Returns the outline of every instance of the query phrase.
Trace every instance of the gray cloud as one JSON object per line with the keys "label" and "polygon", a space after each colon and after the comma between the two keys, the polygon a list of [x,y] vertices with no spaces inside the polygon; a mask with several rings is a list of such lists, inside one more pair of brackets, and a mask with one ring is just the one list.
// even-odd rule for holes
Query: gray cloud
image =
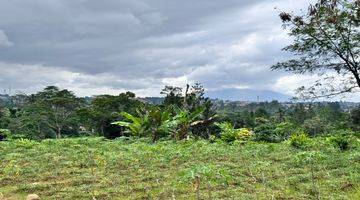
{"label": "gray cloud", "polygon": [[133,90],[142,96],[157,95],[164,84],[182,84],[199,81],[211,90],[220,90],[226,88],[246,88],[262,90],[273,90],[285,85],[278,82],[292,76],[279,72],[271,72],[268,67],[289,55],[279,50],[290,41],[277,18],[278,12],[274,8],[297,10],[310,3],[306,0],[293,1],[289,0],[225,0],[221,1],[195,0],[106,0],[102,1],[88,0],[5,0],[0,2],[0,85],[6,87],[10,84],[15,89],[27,92],[34,92],[47,85],[53,84],[72,89],[79,95],[87,95],[103,93],[116,93],[128,90]]}

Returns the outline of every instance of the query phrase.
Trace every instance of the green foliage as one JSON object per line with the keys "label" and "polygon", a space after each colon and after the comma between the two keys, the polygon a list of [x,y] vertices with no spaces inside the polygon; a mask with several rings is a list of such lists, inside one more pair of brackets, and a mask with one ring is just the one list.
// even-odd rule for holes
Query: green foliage
{"label": "green foliage", "polygon": [[309,138],[307,134],[303,133],[297,133],[293,134],[290,138],[290,145],[296,148],[303,149],[307,148],[307,146],[308,148],[311,142],[311,139]]}
{"label": "green foliage", "polygon": [[294,131],[295,127],[292,123],[288,122],[282,122],[278,124],[277,124],[275,128],[274,133],[282,140],[288,139],[292,133]]}
{"label": "green foliage", "polygon": [[183,88],[171,86],[165,86],[165,87],[161,92],[160,94],[166,95],[164,102],[164,105],[167,106],[174,105],[179,107],[183,104],[182,89]]}
{"label": "green foliage", "polygon": [[174,108],[175,114],[173,117],[170,111],[154,107],[144,111],[138,112],[139,118],[125,112],[123,112],[120,114],[130,122],[124,121],[118,121],[111,124],[127,127],[132,135],[138,137],[144,137],[151,136],[154,141],[166,136],[170,136],[178,140],[186,139],[191,132],[192,127],[203,123],[203,121],[197,120],[204,112],[205,107],[199,107],[193,112],[186,110],[178,108]]}
{"label": "green foliage", "polygon": [[223,122],[221,123],[215,123],[215,125],[219,127],[221,129],[221,133],[220,136],[222,140],[229,143],[237,140],[244,141],[248,140],[252,136],[252,132],[249,130],[245,128],[235,129],[231,123],[227,122]]}
{"label": "green foliage", "polygon": [[255,137],[254,139],[257,141],[274,142],[280,142],[285,140],[289,138],[296,128],[296,126],[290,122],[282,122],[278,123],[262,118],[257,118],[256,121],[256,125],[254,129]]}
{"label": "green foliage", "polygon": [[313,136],[325,134],[329,132],[332,128],[330,124],[325,120],[320,118],[321,117],[316,116],[316,117],[311,118],[304,121],[303,126],[304,130],[310,135]]}
{"label": "green foliage", "polygon": [[178,124],[177,120],[173,120],[169,111],[165,111],[155,107],[145,111],[138,111],[139,117],[134,116],[126,112],[122,112],[121,115],[128,121],[121,121],[113,122],[112,124],[129,128],[129,133],[136,137],[152,137],[153,141],[155,141],[163,137],[167,136],[175,129]]}
{"label": "green foliage", "polygon": [[127,93],[122,93],[116,96],[110,95],[100,95],[95,97],[90,101],[88,106],[82,108],[77,111],[81,125],[85,127],[86,130],[93,130],[93,132],[98,133],[103,136],[107,138],[114,139],[114,138],[126,135],[126,134],[121,127],[112,124],[112,122],[122,120],[117,113],[126,112],[132,115],[135,115],[138,108],[143,108],[144,104],[134,98],[136,95],[130,92],[125,92]]}
{"label": "green foliage", "polygon": [[149,120],[147,115],[146,115],[142,117],[136,117],[128,113],[124,112],[122,112],[121,115],[130,122],[122,121],[113,122],[112,124],[115,125],[127,127],[132,135],[138,137],[145,136],[147,127],[149,124]]}
{"label": "green foliage", "polygon": [[349,139],[345,136],[334,136],[330,138],[330,141],[337,149],[338,147],[341,151],[345,151],[349,149],[350,147],[350,143]]}
{"label": "green foliage", "polygon": [[275,142],[279,142],[281,139],[277,134],[276,136],[275,128],[276,130],[275,125],[268,120],[263,118],[257,118],[256,121],[256,127],[254,128],[255,138],[254,136],[255,141]]}
{"label": "green foliage", "polygon": [[255,136],[255,140],[257,141],[274,142],[279,142],[279,138],[278,137],[275,133],[274,130],[274,126],[268,123],[264,124],[262,124],[254,128]]}
{"label": "green foliage", "polygon": [[10,137],[11,133],[11,131],[7,129],[0,129],[0,141],[1,141],[9,137]]}
{"label": "green foliage", "polygon": [[[189,136],[189,133],[194,136],[200,138],[210,138],[210,134],[215,130],[213,124],[217,115],[213,108],[213,105],[209,98],[205,98],[205,90],[203,86],[199,83],[195,83],[193,86],[186,85],[184,96],[182,95],[183,88],[170,86],[166,86],[161,93],[166,95],[163,106],[172,109],[176,119],[175,119],[179,124],[179,133],[172,135],[179,139],[183,139]],[[191,119],[193,114],[197,116],[193,119]],[[200,111],[202,113],[197,113]]]}
{"label": "green foliage", "polygon": [[203,106],[199,106],[193,111],[182,109],[176,109],[176,115],[174,116],[174,120],[177,125],[177,129],[174,134],[173,137],[178,140],[186,139],[191,133],[191,128],[202,123],[204,123],[204,121],[199,120],[205,109],[205,107]]}
{"label": "green foliage", "polygon": [[[78,98],[70,91],[51,86],[38,93],[30,95],[18,95],[9,97],[5,106],[0,108],[0,128],[9,129],[15,138],[25,138],[39,140],[50,138],[55,138],[89,136],[103,136],[110,139],[121,137],[147,137],[155,141],[172,138],[179,140],[187,139],[191,137],[208,139],[222,136],[227,137],[226,141],[238,140],[240,127],[244,127],[250,130],[254,130],[254,141],[278,142],[288,139],[291,133],[302,128],[312,136],[330,133],[334,130],[351,128],[357,130],[356,119],[356,109],[350,114],[343,109],[351,109],[352,104],[334,102],[282,104],[276,101],[269,102],[251,103],[228,102],[211,100],[205,97],[205,90],[199,83],[192,86],[188,84],[183,95],[183,89],[169,86],[162,92],[168,97],[168,102],[161,105],[152,105],[140,98],[136,98],[134,93],[128,92],[117,95],[101,95],[93,97]],[[219,127],[214,125],[215,122],[221,123],[226,121],[231,122],[234,131],[230,131],[231,134],[224,134]],[[243,138],[247,138],[246,133]]]}
{"label": "green foliage", "polygon": [[82,100],[74,95],[71,91],[66,90],[61,90],[54,86],[48,86],[42,91],[24,98],[25,103],[20,111],[17,111],[16,115],[16,119],[10,127],[15,134],[22,135],[28,138],[34,139],[59,138],[66,136],[78,134],[78,125],[76,115],[76,109],[82,104]]}
{"label": "green foliage", "polygon": [[351,122],[354,129],[359,130],[360,130],[360,107],[358,107],[354,109],[351,112]]}

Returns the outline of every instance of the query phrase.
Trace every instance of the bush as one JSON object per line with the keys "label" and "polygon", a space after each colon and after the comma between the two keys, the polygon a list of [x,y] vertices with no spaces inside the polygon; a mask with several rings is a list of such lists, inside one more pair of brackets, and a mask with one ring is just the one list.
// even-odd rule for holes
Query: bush
{"label": "bush", "polygon": [[257,141],[274,142],[279,142],[282,140],[276,135],[275,131],[275,127],[272,124],[268,123],[263,124],[259,125],[254,128],[255,136],[255,140]]}
{"label": "bush", "polygon": [[275,130],[276,130],[276,126],[268,120],[263,118],[256,118],[256,127],[254,128],[255,138],[254,136],[255,141],[275,142],[279,142],[282,141],[282,138],[278,135],[277,134]]}
{"label": "bush", "polygon": [[236,135],[237,140],[247,140],[251,138],[253,134],[249,129],[245,128],[240,128],[242,129],[238,129],[236,130],[237,134],[236,133],[237,137]]}
{"label": "bush", "polygon": [[309,145],[311,141],[311,140],[308,136],[307,134],[303,133],[299,133],[297,134],[293,134],[290,138],[290,145],[296,148],[303,149],[309,146]]}
{"label": "bush", "polygon": [[352,130],[348,129],[343,130],[345,129],[341,130],[341,129],[339,130],[334,130],[329,133],[330,136],[336,136],[340,135],[348,137],[353,136],[357,136],[358,134],[359,133]]}
{"label": "bush", "polygon": [[324,120],[318,117],[313,117],[313,118],[305,120],[303,126],[304,130],[311,136],[314,136],[324,134],[331,130],[332,130],[333,127],[332,127]]}
{"label": "bush", "polygon": [[237,129],[234,128],[231,123],[227,122],[223,122],[222,123],[218,123],[214,124],[217,125],[221,130],[221,134],[220,136],[223,141],[228,142],[232,142],[238,140],[244,141],[249,139],[252,135],[252,132],[249,130],[245,128]]}
{"label": "bush", "polygon": [[293,124],[288,122],[284,122],[277,124],[274,131],[277,136],[282,140],[285,140],[289,138],[294,130],[294,128],[295,128]]}
{"label": "bush", "polygon": [[349,149],[350,149],[350,140],[347,136],[343,135],[336,135],[338,136],[333,136],[330,138],[330,142],[334,145],[335,148],[339,148],[341,151],[345,151]]}
{"label": "bush", "polygon": [[0,129],[0,141],[1,141],[9,137],[11,133],[10,130],[6,129]]}

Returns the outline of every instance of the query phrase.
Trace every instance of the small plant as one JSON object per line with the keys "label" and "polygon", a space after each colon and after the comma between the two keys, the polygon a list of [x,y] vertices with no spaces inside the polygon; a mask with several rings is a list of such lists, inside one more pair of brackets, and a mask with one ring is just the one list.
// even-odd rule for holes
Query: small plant
{"label": "small plant", "polygon": [[297,134],[293,134],[290,138],[290,142],[291,146],[295,147],[296,148],[303,149],[307,147],[311,141],[311,140],[308,136],[307,134],[303,133],[299,133]]}

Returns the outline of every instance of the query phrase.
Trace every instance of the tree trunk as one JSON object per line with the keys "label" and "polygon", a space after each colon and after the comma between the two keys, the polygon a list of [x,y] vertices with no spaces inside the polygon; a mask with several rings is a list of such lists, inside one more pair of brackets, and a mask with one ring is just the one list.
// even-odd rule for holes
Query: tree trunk
{"label": "tree trunk", "polygon": [[358,71],[355,71],[353,74],[357,82],[358,87],[360,88],[360,79]]}
{"label": "tree trunk", "polygon": [[157,131],[154,131],[152,135],[152,142],[155,143],[159,138],[159,133],[158,135]]}
{"label": "tree trunk", "polygon": [[61,127],[58,126],[57,131],[57,139],[60,139],[61,137]]}
{"label": "tree trunk", "polygon": [[104,135],[104,127],[105,126],[101,125],[101,133],[103,137]]}

